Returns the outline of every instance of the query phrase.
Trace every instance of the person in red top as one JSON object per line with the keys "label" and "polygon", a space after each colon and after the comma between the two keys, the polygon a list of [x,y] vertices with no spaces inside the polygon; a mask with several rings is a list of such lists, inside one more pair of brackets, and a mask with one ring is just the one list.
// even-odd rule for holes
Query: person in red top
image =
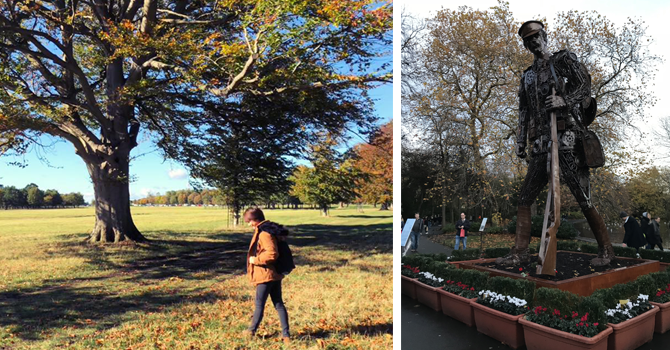
{"label": "person in red top", "polygon": [[288,314],[283,302],[281,284],[284,275],[278,273],[274,265],[279,255],[277,245],[277,237],[267,232],[260,229],[261,225],[267,222],[261,209],[257,208],[248,208],[244,214],[244,221],[248,224],[253,227],[255,231],[250,244],[247,257],[247,274],[251,282],[256,288],[255,308],[251,326],[244,332],[248,336],[254,336],[262,320],[265,306],[268,296],[270,296],[279,316],[282,327],[283,342],[289,345],[290,341],[288,318]]}

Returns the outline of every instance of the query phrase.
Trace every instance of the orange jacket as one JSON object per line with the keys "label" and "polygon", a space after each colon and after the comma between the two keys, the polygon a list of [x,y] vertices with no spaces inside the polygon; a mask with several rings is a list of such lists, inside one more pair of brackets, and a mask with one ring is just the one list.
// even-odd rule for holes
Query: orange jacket
{"label": "orange jacket", "polygon": [[[247,273],[252,284],[256,285],[267,282],[281,280],[284,276],[276,271],[274,264],[278,257],[278,251],[276,238],[267,232],[263,231],[259,232],[259,227],[264,221],[255,226],[255,231],[250,244],[247,256]],[[258,240],[257,250],[255,256],[256,259],[253,265],[249,263],[249,258],[252,256],[255,244]]]}

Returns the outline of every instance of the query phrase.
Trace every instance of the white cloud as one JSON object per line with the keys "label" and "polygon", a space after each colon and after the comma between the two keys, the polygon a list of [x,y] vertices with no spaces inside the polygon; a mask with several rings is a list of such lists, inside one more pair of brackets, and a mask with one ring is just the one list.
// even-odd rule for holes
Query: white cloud
{"label": "white cloud", "polygon": [[173,169],[168,172],[168,176],[172,179],[183,179],[187,178],[188,174],[187,173],[184,169]]}

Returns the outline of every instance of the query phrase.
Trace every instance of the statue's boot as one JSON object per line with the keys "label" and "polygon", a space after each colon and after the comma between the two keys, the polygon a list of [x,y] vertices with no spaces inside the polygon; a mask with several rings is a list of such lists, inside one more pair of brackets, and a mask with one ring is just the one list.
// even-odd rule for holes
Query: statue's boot
{"label": "statue's boot", "polygon": [[521,263],[525,263],[530,261],[530,255],[528,247],[530,242],[531,228],[531,208],[528,206],[518,206],[517,222],[515,240],[515,246],[511,249],[510,253],[503,257],[498,258],[495,263],[510,266],[517,265]]}
{"label": "statue's boot", "polygon": [[599,248],[598,257],[591,260],[591,266],[602,266],[609,265],[615,257],[615,255],[604,220],[597,211],[595,207],[592,207],[582,211],[583,212],[594,235],[598,243]]}

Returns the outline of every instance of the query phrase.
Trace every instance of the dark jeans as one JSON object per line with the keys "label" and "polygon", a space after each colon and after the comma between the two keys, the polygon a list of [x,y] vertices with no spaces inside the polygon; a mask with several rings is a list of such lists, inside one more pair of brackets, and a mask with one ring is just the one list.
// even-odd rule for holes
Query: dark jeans
{"label": "dark jeans", "polygon": [[420,232],[411,231],[410,235],[411,239],[412,248],[410,249],[416,250],[418,249],[418,245],[420,234]]}
{"label": "dark jeans", "polygon": [[282,328],[283,337],[289,337],[289,330],[288,315],[282,299],[281,280],[258,284],[256,288],[255,309],[251,325],[250,325],[249,329],[252,333],[256,332],[262,320],[267,299],[269,295],[278,313]]}

